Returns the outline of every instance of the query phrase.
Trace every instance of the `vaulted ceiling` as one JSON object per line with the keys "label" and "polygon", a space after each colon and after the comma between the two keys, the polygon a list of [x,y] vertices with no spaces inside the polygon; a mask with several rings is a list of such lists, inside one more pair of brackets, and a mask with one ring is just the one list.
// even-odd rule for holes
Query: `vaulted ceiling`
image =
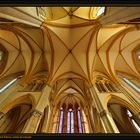
{"label": "vaulted ceiling", "polygon": [[[3,22],[1,18],[0,27],[0,48],[6,49],[5,57],[3,66],[0,62],[1,69],[0,72],[0,78],[5,77],[13,73],[24,72],[23,81],[29,83],[35,78],[42,78],[46,80],[57,91],[56,93],[62,92],[69,89],[73,89],[81,94],[84,93],[86,84],[91,83],[96,73],[100,72],[108,76],[112,80],[117,79],[116,73],[124,73],[130,75],[134,77],[140,78],[140,69],[139,67],[140,63],[137,58],[136,51],[139,51],[140,37],[140,30],[138,30],[134,24],[114,24],[102,25],[99,21],[97,15],[95,14],[96,8],[86,7],[71,7],[53,7],[51,8],[46,8],[43,10],[49,12],[45,16],[44,20],[40,26],[41,27],[36,27],[24,24],[13,22]],[[93,16],[91,16],[91,12]]]}

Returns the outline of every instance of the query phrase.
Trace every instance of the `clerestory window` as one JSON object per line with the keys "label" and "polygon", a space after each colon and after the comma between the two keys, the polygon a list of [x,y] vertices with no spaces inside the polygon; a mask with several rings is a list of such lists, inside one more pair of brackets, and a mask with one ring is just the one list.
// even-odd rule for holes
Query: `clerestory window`
{"label": "clerestory window", "polygon": [[4,91],[14,83],[17,81],[17,78],[14,79],[8,83],[3,87],[0,89],[0,93],[2,93]]}
{"label": "clerestory window", "polygon": [[127,79],[128,78],[123,77],[122,79],[129,85],[138,92],[140,93],[140,88],[135,85],[134,83]]}
{"label": "clerestory window", "polygon": [[137,130],[140,134],[140,127],[137,123],[133,118],[133,114],[127,109],[127,115],[131,121],[133,125]]}

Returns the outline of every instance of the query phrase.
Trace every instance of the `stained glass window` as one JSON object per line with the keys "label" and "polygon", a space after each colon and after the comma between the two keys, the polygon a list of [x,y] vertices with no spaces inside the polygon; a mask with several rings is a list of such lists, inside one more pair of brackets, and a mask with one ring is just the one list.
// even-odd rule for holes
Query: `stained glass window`
{"label": "stained glass window", "polygon": [[105,11],[105,7],[100,7],[96,15],[98,16],[102,15]]}
{"label": "stained glass window", "polygon": [[0,93],[7,89],[7,88],[17,81],[17,78],[16,78],[11,81],[6,85],[0,89]]}
{"label": "stained glass window", "polygon": [[82,128],[81,115],[80,109],[79,107],[77,112],[78,120],[78,125],[79,133],[82,133]]}
{"label": "stained glass window", "polygon": [[[67,116],[64,116],[64,112],[65,113],[63,109],[64,108],[61,108],[60,113],[59,122],[58,129],[58,133],[62,133],[63,127],[63,123],[66,118],[67,124],[66,134],[67,133],[73,133],[78,130],[79,133],[83,133],[83,131],[81,117],[80,107],[79,106],[76,112],[73,112],[75,111],[71,108],[69,108],[65,110],[67,112]],[[78,129],[76,131],[74,127],[77,126],[76,128]],[[76,117],[77,117],[77,119],[73,119]]]}
{"label": "stained glass window", "polygon": [[70,133],[70,124],[71,116],[69,111],[68,110],[67,119],[67,133]]}
{"label": "stained glass window", "polygon": [[74,114],[72,108],[70,108],[68,109],[67,118],[67,133],[74,133]]}
{"label": "stained glass window", "polygon": [[138,131],[140,134],[140,128],[138,124],[136,122],[132,117],[133,117],[132,113],[127,109],[127,114],[131,121],[134,126]]}
{"label": "stained glass window", "polygon": [[74,114],[75,113],[71,112],[71,133],[74,133]]}
{"label": "stained glass window", "polygon": [[134,119],[132,119],[132,122],[135,127],[138,131],[140,134],[140,128]]}
{"label": "stained glass window", "polygon": [[130,117],[132,117],[132,113],[128,110],[127,111],[127,115]]}
{"label": "stained glass window", "polygon": [[58,129],[58,133],[62,133],[62,130],[63,118],[64,115],[63,108],[61,108],[60,113],[59,124]]}

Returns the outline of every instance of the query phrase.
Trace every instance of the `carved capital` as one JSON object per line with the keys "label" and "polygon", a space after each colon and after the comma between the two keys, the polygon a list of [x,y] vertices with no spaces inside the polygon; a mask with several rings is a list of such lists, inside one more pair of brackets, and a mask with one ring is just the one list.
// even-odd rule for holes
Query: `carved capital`
{"label": "carved capital", "polygon": [[108,114],[107,110],[103,110],[97,114],[100,115],[98,116],[102,117]]}
{"label": "carved capital", "polygon": [[42,117],[43,113],[37,110],[33,110],[31,113],[31,116],[38,117],[38,118]]}

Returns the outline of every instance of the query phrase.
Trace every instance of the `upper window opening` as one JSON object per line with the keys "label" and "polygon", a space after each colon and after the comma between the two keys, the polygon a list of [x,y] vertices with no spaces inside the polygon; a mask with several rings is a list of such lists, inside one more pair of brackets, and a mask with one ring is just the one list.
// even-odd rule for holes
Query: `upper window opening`
{"label": "upper window opening", "polygon": [[74,133],[74,116],[73,109],[71,108],[69,108],[67,115],[67,133]]}
{"label": "upper window opening", "polygon": [[78,119],[78,123],[79,133],[83,133],[82,122],[81,116],[80,107],[78,107],[77,113]]}
{"label": "upper window opening", "polygon": [[140,50],[137,55],[138,59],[139,61],[140,59]]}
{"label": "upper window opening", "polygon": [[132,113],[127,109],[127,115],[130,117],[132,117]]}
{"label": "upper window opening", "polygon": [[0,89],[0,93],[7,89],[9,87],[14,83],[16,82],[18,78],[16,78],[11,81],[6,85]]}
{"label": "upper window opening", "polygon": [[62,128],[63,122],[64,112],[62,107],[61,106],[60,114],[59,125],[58,129],[58,133],[62,133]]}
{"label": "upper window opening", "polygon": [[137,130],[140,134],[140,127],[137,123],[133,118],[133,114],[127,109],[127,114],[133,125]]}
{"label": "upper window opening", "polygon": [[134,83],[127,79],[128,78],[123,77],[122,79],[134,89],[138,92],[140,93],[140,88],[135,85]]}
{"label": "upper window opening", "polygon": [[97,14],[97,17],[102,15],[102,13],[103,15],[105,11],[105,7],[100,7],[99,10],[98,9],[96,16]]}
{"label": "upper window opening", "polygon": [[[75,108],[69,107],[65,109],[63,109],[63,106],[60,110],[59,120],[58,129],[58,133],[76,133],[74,132],[79,133],[83,133],[82,115],[81,112],[80,107],[75,107],[77,106],[73,107]],[[65,114],[67,115],[64,115]]]}

